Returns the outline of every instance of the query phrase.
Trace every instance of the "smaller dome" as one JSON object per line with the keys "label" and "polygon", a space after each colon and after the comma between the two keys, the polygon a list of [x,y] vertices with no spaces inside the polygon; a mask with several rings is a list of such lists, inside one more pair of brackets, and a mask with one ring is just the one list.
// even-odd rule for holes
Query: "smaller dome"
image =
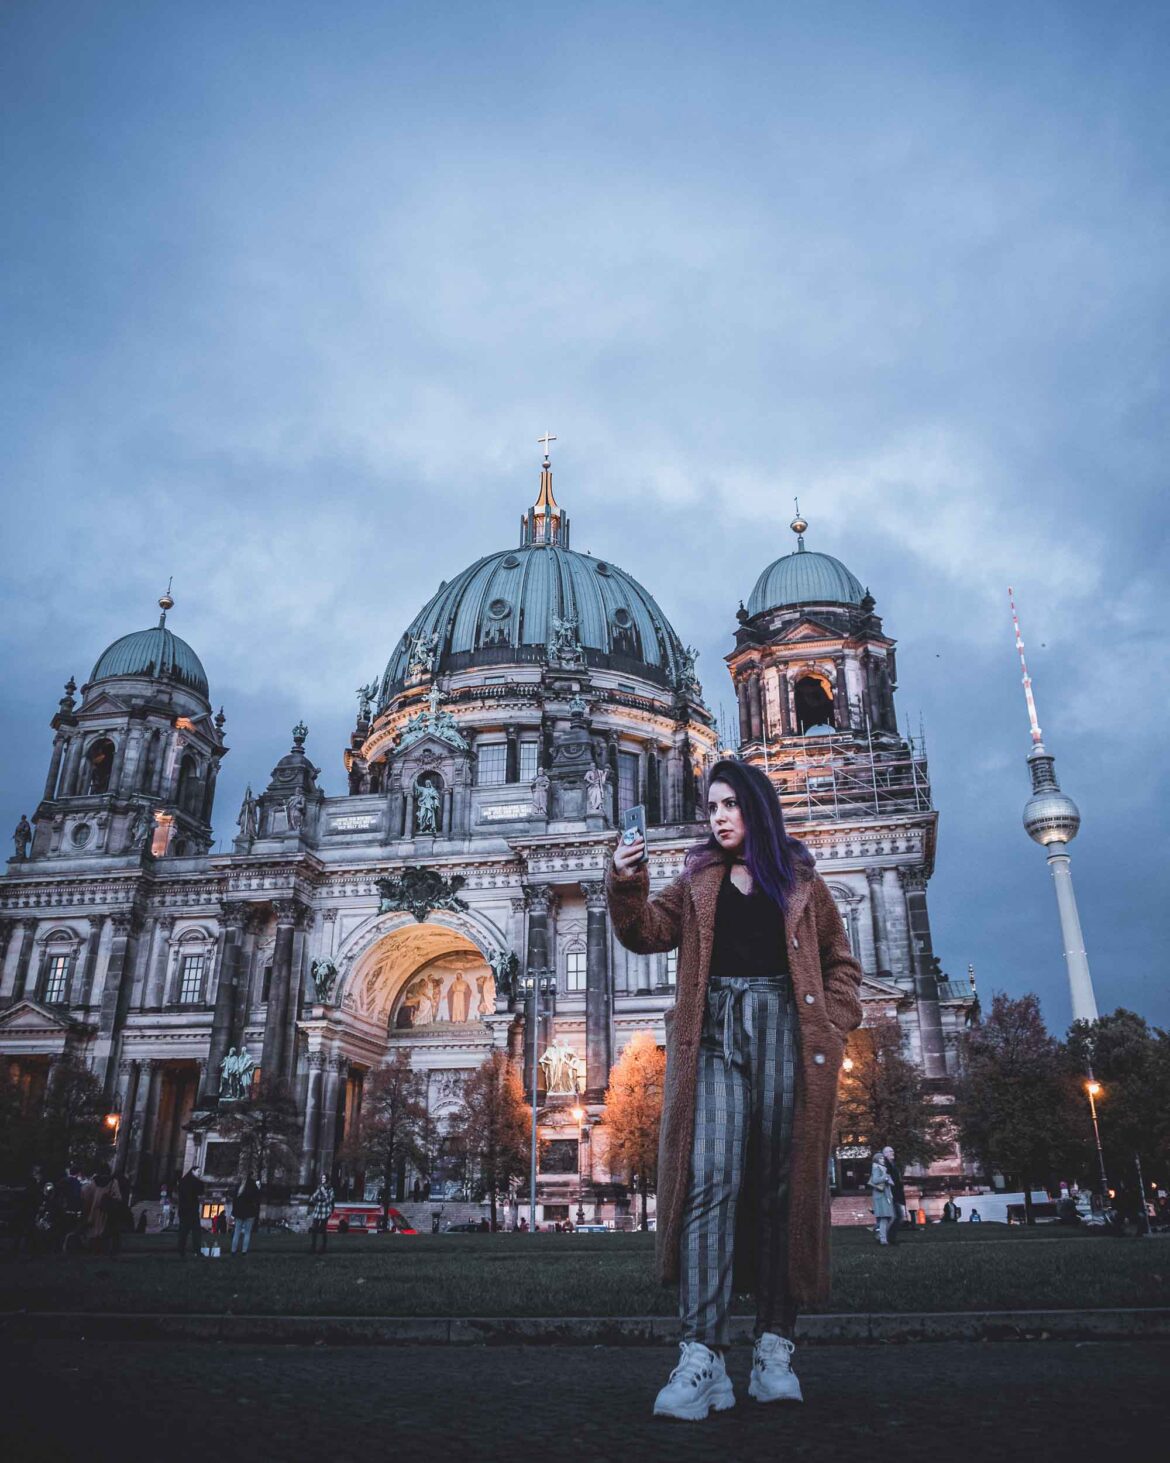
{"label": "smaller dome", "polygon": [[199,658],[187,643],[160,624],[152,628],[128,634],[115,641],[99,657],[89,678],[90,683],[117,677],[143,677],[177,682],[205,698],[210,694],[207,677]]}
{"label": "smaller dome", "polygon": [[841,603],[860,606],[865,591],[858,579],[837,559],[827,554],[806,550],[801,546],[798,550],[773,562],[760,574],[746,606],[750,617],[778,608],[809,603]]}

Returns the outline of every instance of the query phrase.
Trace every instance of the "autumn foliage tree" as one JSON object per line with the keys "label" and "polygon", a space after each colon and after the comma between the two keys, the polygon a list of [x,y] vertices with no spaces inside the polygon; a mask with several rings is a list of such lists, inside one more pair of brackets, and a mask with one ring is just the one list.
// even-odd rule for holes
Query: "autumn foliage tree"
{"label": "autumn foliage tree", "polygon": [[451,1139],[477,1175],[479,1187],[489,1196],[491,1227],[496,1230],[498,1197],[529,1173],[532,1111],[524,1099],[521,1075],[506,1053],[495,1049],[463,1085],[460,1107],[451,1126]]}
{"label": "autumn foliage tree", "polygon": [[342,1156],[352,1163],[379,1176],[384,1218],[388,1218],[396,1175],[403,1164],[410,1163],[423,1172],[427,1166],[426,1144],[427,1118],[425,1076],[412,1068],[409,1053],[398,1049],[390,1061],[370,1074],[365,1082],[360,1118]]}
{"label": "autumn foliage tree", "polygon": [[611,1172],[631,1177],[638,1174],[641,1186],[641,1228],[647,1228],[647,1192],[657,1188],[658,1147],[665,1087],[666,1053],[658,1047],[652,1032],[639,1032],[628,1041],[611,1071],[605,1098],[603,1122],[606,1131],[608,1161]]}
{"label": "autumn foliage tree", "polygon": [[1034,1186],[1081,1167],[1084,1154],[1083,1120],[1078,1110],[1078,1094],[1059,1043],[1047,1031],[1036,995],[1030,994],[1014,1000],[1002,992],[995,995],[989,1013],[966,1035],[962,1076],[956,1086],[955,1120],[964,1148],[978,1156],[987,1174],[997,1171],[1013,1178],[1025,1194],[1026,1221],[1033,1222],[1030,1193]]}
{"label": "autumn foliage tree", "polygon": [[841,1072],[838,1100],[838,1128],[875,1149],[888,1145],[894,1148],[898,1165],[926,1165],[949,1152],[951,1145],[944,1123],[920,1069],[906,1054],[898,1021],[884,1018],[852,1034],[847,1047],[851,1067]]}

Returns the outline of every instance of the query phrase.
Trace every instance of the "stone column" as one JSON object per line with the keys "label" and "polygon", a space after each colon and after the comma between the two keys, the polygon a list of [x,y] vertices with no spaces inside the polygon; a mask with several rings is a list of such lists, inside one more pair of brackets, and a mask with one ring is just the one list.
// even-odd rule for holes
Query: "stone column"
{"label": "stone column", "polygon": [[604,884],[591,882],[581,886],[585,895],[587,910],[586,1063],[586,1098],[590,1101],[601,1101],[606,1087],[612,1058],[609,1042],[610,1030],[610,998],[608,974],[608,919]]}
{"label": "stone column", "polygon": [[29,968],[34,947],[35,936],[39,921],[36,917],[25,917],[20,920],[21,942],[18,953],[13,990],[13,1000],[17,1001],[23,998],[26,990]]}
{"label": "stone column", "polygon": [[81,733],[76,732],[66,740],[65,769],[60,785],[59,796],[64,797],[73,795],[76,791],[76,784],[83,741]]}
{"label": "stone column", "polygon": [[883,888],[883,872],[880,868],[872,867],[865,870],[867,882],[874,943],[876,973],[879,978],[890,979],[892,975]]}
{"label": "stone column", "polygon": [[110,918],[113,937],[109,953],[99,1013],[99,1035],[95,1045],[96,1069],[103,1082],[107,1095],[110,1095],[116,1071],[115,1063],[119,1037],[129,1009],[136,943],[140,920],[136,910],[126,909],[112,912]]}
{"label": "stone column", "polygon": [[166,981],[169,967],[171,948],[171,938],[176,918],[168,913],[157,916],[155,921],[154,934],[155,947],[148,962],[143,988],[142,1005],[144,1009],[158,1009],[163,1006],[166,993]]}
{"label": "stone column", "polygon": [[284,1019],[280,1079],[290,1090],[296,1066],[297,1023],[301,1013],[304,982],[305,931],[311,927],[313,919],[312,911],[303,905],[296,905],[288,993]]}
{"label": "stone column", "polygon": [[220,920],[221,934],[217,949],[216,992],[208,1054],[208,1077],[200,1099],[201,1105],[207,1106],[218,1095],[221,1066],[230,1046],[237,993],[242,937],[247,907],[241,904],[226,904],[221,906]]}
{"label": "stone column", "polygon": [[125,761],[129,737],[128,732],[118,736],[108,787],[109,794],[117,794],[120,790],[120,782]]}
{"label": "stone column", "polygon": [[946,1077],[945,1050],[925,891],[927,877],[921,869],[899,868],[897,872],[904,891],[911,957],[913,964],[917,1012],[922,1048],[924,1072],[927,1078]]}
{"label": "stone column", "polygon": [[61,733],[57,733],[54,738],[50,762],[43,795],[45,800],[54,799],[66,740]]}
{"label": "stone column", "polygon": [[790,686],[786,666],[779,666],[776,673],[777,681],[777,697],[779,709],[780,731],[782,736],[787,737],[793,735]]}
{"label": "stone column", "polygon": [[[549,909],[553,893],[547,884],[527,887],[528,919],[528,938],[525,974],[534,977],[551,969],[549,941]],[[533,1039],[532,1012],[539,1009],[539,996],[535,1007],[531,1003],[534,998],[530,996],[526,1008],[525,1037],[525,1092],[530,1094],[532,1089]],[[541,1039],[538,1035],[537,1044],[539,1049]]]}
{"label": "stone column", "polygon": [[205,788],[201,811],[201,821],[207,824],[211,824],[215,791],[220,765],[219,759],[213,758],[207,772]]}
{"label": "stone column", "polygon": [[519,779],[519,731],[517,726],[509,725],[506,729],[506,758],[505,781],[509,784],[515,784]]}
{"label": "stone column", "polygon": [[844,656],[835,658],[834,665],[835,669],[834,700],[834,723],[837,730],[848,731],[851,726]]}
{"label": "stone column", "polygon": [[320,1143],[323,1085],[326,1060],[325,1052],[318,1050],[308,1052],[308,1081],[306,1090],[300,1182],[305,1187],[315,1187],[317,1160]]}
{"label": "stone column", "polygon": [[127,1161],[132,1145],[133,1114],[137,1087],[138,1064],[124,1058],[118,1062],[119,1108],[120,1119],[115,1149],[114,1172],[127,1171]]}
{"label": "stone column", "polygon": [[157,1126],[160,1092],[162,1081],[162,1063],[154,1058],[141,1063],[138,1084],[140,1096],[140,1150],[136,1175],[136,1188],[140,1191],[156,1192],[161,1180],[157,1172]]}
{"label": "stone column", "polygon": [[736,693],[739,716],[739,731],[741,744],[745,744],[751,741],[751,727],[749,703],[748,697],[749,693],[747,679],[741,679],[736,684]]}
{"label": "stone column", "polygon": [[754,742],[760,742],[763,737],[760,675],[758,669],[753,669],[748,675],[748,703],[750,734],[750,740]]}
{"label": "stone column", "polygon": [[241,906],[245,913],[240,949],[237,959],[237,980],[229,1045],[241,1046],[252,1002],[256,943],[258,934],[266,927],[268,920],[268,905],[261,903],[248,903]]}
{"label": "stone column", "polygon": [[339,1102],[344,1093],[344,1075],[348,1070],[348,1058],[343,1055],[328,1057],[324,1071],[324,1093],[322,1102],[316,1168],[317,1172],[309,1180],[314,1183],[321,1172],[333,1174]]}
{"label": "stone column", "polygon": [[262,1079],[266,1086],[283,1079],[284,1070],[285,1024],[291,992],[293,941],[298,911],[297,902],[291,898],[274,901],[277,928],[261,1059]]}
{"label": "stone column", "polygon": [[89,916],[89,931],[82,963],[81,977],[76,1004],[87,1008],[92,1000],[93,985],[101,937],[103,921],[101,916]]}

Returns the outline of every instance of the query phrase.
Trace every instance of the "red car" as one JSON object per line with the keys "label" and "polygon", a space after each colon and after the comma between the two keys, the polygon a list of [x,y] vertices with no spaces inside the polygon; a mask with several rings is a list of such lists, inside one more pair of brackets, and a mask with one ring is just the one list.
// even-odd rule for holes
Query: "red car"
{"label": "red car", "polygon": [[418,1232],[411,1226],[401,1212],[391,1206],[387,1213],[388,1227],[384,1232],[380,1228],[383,1215],[383,1207],[375,1202],[343,1202],[336,1204],[327,1224],[327,1232],[332,1233],[377,1234],[381,1232],[393,1234],[414,1235]]}

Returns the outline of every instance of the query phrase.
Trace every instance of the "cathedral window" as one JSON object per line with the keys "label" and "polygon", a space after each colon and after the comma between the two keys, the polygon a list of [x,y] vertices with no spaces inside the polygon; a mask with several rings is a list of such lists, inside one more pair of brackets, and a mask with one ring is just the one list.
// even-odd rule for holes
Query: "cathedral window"
{"label": "cathedral window", "polygon": [[813,727],[834,725],[834,706],[833,697],[828,681],[822,676],[811,674],[801,677],[796,683],[794,689],[794,701],[798,732],[803,735]]}
{"label": "cathedral window", "polygon": [[677,982],[678,951],[677,949],[667,952],[665,965],[666,977],[666,983],[670,986],[675,986]]}
{"label": "cathedral window", "polygon": [[540,743],[536,741],[522,741],[519,745],[519,773],[518,780],[523,783],[532,781],[536,777],[539,763]]}
{"label": "cathedral window", "polygon": [[272,964],[270,963],[263,968],[261,995],[261,1003],[267,1003],[269,999],[273,968]]}
{"label": "cathedral window", "polygon": [[506,757],[507,747],[504,741],[477,745],[478,771],[478,781],[480,786],[490,786],[503,785],[506,780]]}
{"label": "cathedral window", "polygon": [[585,950],[578,948],[567,950],[565,957],[565,978],[566,990],[570,992],[584,992],[587,988],[587,955]]}
{"label": "cathedral window", "polygon": [[115,753],[114,743],[107,738],[101,738],[91,746],[87,754],[88,773],[86,789],[87,794],[101,794],[108,791]]}
{"label": "cathedral window", "polygon": [[637,753],[618,752],[618,783],[619,809],[624,810],[639,803],[639,757]]}
{"label": "cathedral window", "polygon": [[200,1004],[203,998],[203,978],[207,959],[203,953],[186,954],[181,957],[180,970],[179,1004]]}
{"label": "cathedral window", "polygon": [[193,815],[198,813],[200,798],[199,773],[197,759],[189,752],[183,756],[180,766],[177,795],[178,805],[186,812]]}
{"label": "cathedral window", "polygon": [[65,954],[57,954],[49,957],[46,967],[44,982],[43,999],[46,1003],[62,1003],[66,1000],[70,957]]}

